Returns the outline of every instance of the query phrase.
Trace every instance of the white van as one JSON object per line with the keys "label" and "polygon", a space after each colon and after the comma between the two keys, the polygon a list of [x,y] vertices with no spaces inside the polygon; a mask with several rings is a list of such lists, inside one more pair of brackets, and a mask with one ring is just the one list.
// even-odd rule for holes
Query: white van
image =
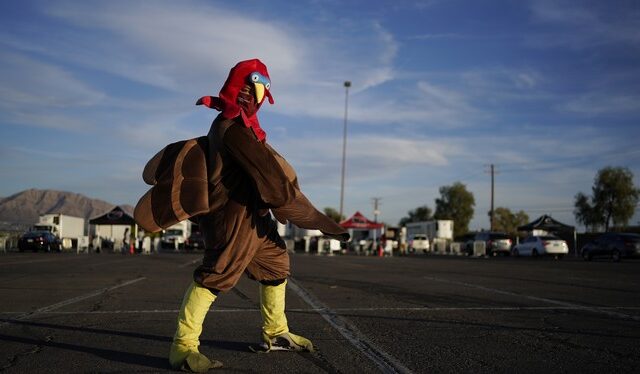
{"label": "white van", "polygon": [[415,234],[409,243],[409,253],[426,253],[430,252],[430,246],[428,238],[425,234]]}

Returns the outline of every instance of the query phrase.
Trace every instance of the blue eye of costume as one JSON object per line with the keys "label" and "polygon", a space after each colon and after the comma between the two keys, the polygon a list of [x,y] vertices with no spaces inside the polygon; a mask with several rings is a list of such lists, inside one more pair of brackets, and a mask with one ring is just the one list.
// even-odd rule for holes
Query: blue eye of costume
{"label": "blue eye of costume", "polygon": [[258,72],[252,72],[249,76],[249,78],[250,82],[255,83],[262,83],[268,91],[270,87],[270,81],[269,79]]}

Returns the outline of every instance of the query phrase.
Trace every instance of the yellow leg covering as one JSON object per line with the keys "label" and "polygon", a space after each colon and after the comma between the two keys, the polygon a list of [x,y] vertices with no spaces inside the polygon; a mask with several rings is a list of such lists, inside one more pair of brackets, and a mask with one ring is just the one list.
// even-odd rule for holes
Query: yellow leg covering
{"label": "yellow leg covering", "polygon": [[[276,286],[272,286],[260,284],[260,290],[261,312],[263,320],[262,338],[267,347],[267,351],[273,350],[291,350],[298,351],[302,350],[313,351],[314,349],[313,344],[307,338],[290,333],[285,314],[285,306],[286,280],[281,284]],[[285,349],[279,349],[284,347],[277,342],[284,343]]]}
{"label": "yellow leg covering", "polygon": [[176,369],[189,370],[193,372],[205,372],[213,368],[220,367],[223,365],[218,361],[210,360],[198,351],[199,343],[199,337],[202,332],[202,326],[207,313],[216,296],[211,291],[192,282],[185,294],[179,314],[177,324],[177,328],[171,348],[169,358],[172,368]]}

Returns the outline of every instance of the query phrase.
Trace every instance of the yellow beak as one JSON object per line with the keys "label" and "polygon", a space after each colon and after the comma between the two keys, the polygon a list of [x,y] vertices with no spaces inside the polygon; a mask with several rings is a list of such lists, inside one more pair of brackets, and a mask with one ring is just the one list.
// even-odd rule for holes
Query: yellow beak
{"label": "yellow beak", "polygon": [[261,83],[254,83],[255,88],[256,98],[258,104],[262,103],[263,99],[264,99],[265,93],[264,94],[265,89],[264,85]]}

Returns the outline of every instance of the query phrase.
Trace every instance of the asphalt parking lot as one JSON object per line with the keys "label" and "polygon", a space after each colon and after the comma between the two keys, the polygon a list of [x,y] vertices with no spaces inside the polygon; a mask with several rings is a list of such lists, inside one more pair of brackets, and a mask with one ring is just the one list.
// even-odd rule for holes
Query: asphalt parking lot
{"label": "asphalt parking lot", "polygon": [[[320,350],[315,353],[251,353],[246,347],[259,340],[260,324],[257,284],[245,278],[230,292],[221,295],[206,318],[200,351],[225,363],[219,373],[514,373],[571,373],[638,372],[640,368],[640,261],[583,261],[570,257],[557,262],[551,259],[479,258],[436,256],[396,257],[322,256],[292,255],[292,275],[287,296],[288,319],[292,331],[310,338]],[[171,372],[166,359],[181,298],[200,255],[167,253],[150,255],[10,253],[0,255],[0,370],[7,373],[56,372],[74,373]]]}

